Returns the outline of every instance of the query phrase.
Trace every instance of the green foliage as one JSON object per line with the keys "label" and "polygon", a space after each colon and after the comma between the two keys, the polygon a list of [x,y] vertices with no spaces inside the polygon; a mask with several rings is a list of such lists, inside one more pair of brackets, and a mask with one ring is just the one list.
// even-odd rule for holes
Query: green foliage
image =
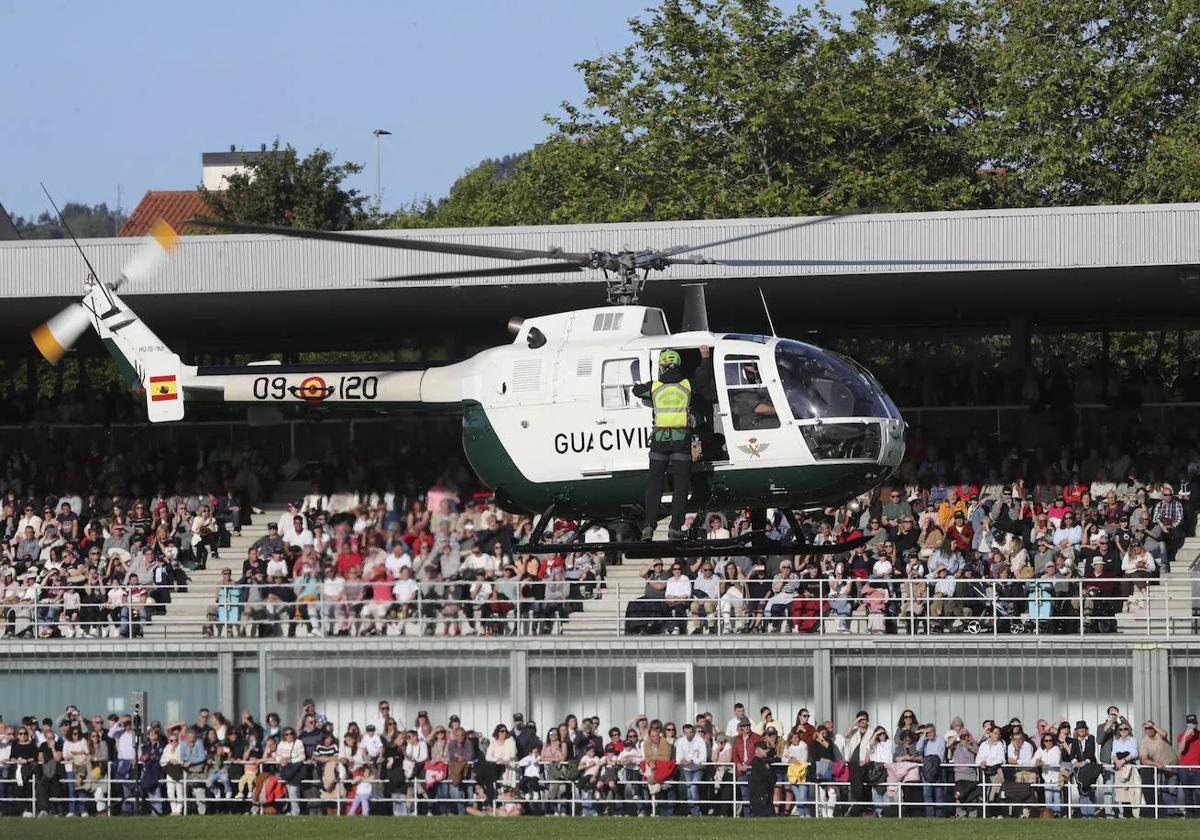
{"label": "green foliage", "polygon": [[981,32],[975,50],[987,64],[988,85],[984,95],[985,113],[973,128],[973,145],[979,158],[1009,169],[1012,203],[1052,205],[1157,201],[1191,201],[1200,198],[1194,164],[1197,157],[1198,64],[1200,56],[1199,4],[1188,0],[1065,0],[1050,4],[989,1],[976,3]]}
{"label": "green foliage", "polygon": [[510,175],[488,160],[463,176],[444,200],[400,212],[387,221],[392,227],[600,222],[806,214],[870,208],[895,211],[1194,200],[1200,197],[1200,98],[1197,93],[1200,40],[1196,0],[1066,0],[1053,4],[988,0],[869,0],[845,22],[819,4],[787,14],[767,0],[666,0],[630,22],[631,45],[578,64],[588,92],[580,103],[564,103],[548,140],[517,160]]}
{"label": "green foliage", "polygon": [[333,230],[341,230],[369,225],[371,218],[366,197],[357,190],[342,186],[346,178],[362,171],[363,165],[351,162],[336,164],[332,152],[318,148],[302,159],[291,145],[281,146],[278,138],[267,154],[261,155],[248,162],[244,170],[227,178],[228,188],[220,191],[202,190],[204,200],[216,218],[223,220]]}
{"label": "green foliage", "polygon": [[[62,217],[78,239],[115,237],[126,219],[125,215],[109,209],[106,202],[91,206],[75,202],[69,202],[62,206]],[[35,220],[17,216],[13,218],[13,223],[23,239],[60,239],[69,238],[57,215],[45,210]]]}

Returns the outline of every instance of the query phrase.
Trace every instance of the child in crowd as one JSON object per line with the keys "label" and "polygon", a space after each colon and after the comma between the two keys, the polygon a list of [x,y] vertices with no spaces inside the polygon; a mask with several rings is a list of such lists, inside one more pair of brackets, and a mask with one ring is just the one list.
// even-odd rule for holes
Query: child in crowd
{"label": "child in crowd", "polygon": [[531,747],[529,753],[517,762],[517,766],[521,774],[519,785],[519,790],[529,798],[534,798],[541,793],[541,746],[535,742]]}
{"label": "child in crowd", "polygon": [[368,766],[363,772],[354,789],[355,793],[353,801],[347,815],[352,816],[359,814],[363,816],[369,816],[371,801],[374,797],[373,776]]}

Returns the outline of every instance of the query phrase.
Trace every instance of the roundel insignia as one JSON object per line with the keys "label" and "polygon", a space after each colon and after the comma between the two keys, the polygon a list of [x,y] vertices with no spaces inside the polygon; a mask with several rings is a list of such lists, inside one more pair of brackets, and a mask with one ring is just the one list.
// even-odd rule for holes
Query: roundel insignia
{"label": "roundel insignia", "polygon": [[299,387],[299,394],[300,398],[309,403],[319,403],[325,400],[334,389],[327,387],[325,382],[320,376],[312,376],[303,380]]}

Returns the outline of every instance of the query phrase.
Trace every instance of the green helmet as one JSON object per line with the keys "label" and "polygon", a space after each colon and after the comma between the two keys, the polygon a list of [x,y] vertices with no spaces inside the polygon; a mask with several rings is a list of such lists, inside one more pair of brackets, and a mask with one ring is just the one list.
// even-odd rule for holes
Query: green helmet
{"label": "green helmet", "polygon": [[678,367],[681,363],[681,359],[679,353],[672,349],[668,349],[661,351],[659,358],[659,364],[660,368]]}

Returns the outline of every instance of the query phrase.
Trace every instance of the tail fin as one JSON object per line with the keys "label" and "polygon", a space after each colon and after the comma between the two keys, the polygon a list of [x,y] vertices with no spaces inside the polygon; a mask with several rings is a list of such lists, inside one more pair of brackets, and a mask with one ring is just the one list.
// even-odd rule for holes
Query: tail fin
{"label": "tail fin", "polygon": [[144,390],[146,396],[148,415],[151,422],[177,421],[184,418],[184,403],[182,387],[184,372],[181,360],[162,341],[112,290],[98,283],[93,285],[83,303],[101,340],[122,373],[133,387]]}
{"label": "tail fin", "polygon": [[133,387],[146,393],[149,419],[153,422],[180,420],[184,415],[181,380],[184,372],[180,360],[117,296],[115,290],[126,282],[145,279],[159,269],[179,244],[179,237],[169,224],[159,218],[142,246],[133,253],[115,283],[106,283],[96,276],[77,240],[76,245],[92,273],[92,279],[82,303],[74,303],[31,332],[36,348],[54,365],[65,355],[91,323],[124,376]]}

